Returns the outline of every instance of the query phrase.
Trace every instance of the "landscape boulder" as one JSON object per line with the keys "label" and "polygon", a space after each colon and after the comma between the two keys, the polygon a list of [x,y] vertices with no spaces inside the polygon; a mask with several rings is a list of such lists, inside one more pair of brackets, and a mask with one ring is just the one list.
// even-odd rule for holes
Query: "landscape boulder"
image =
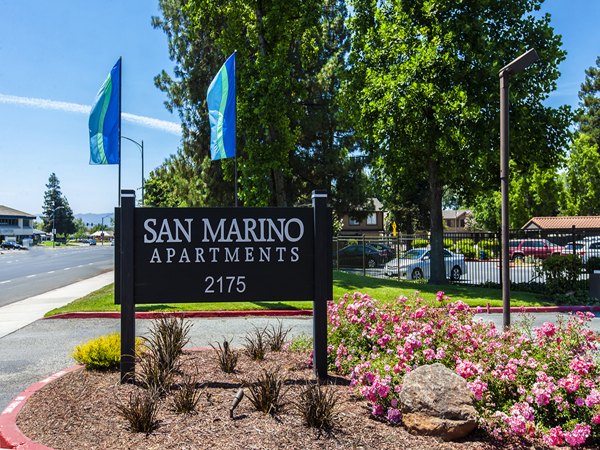
{"label": "landscape boulder", "polygon": [[465,380],[454,372],[440,363],[421,366],[404,376],[402,388],[399,397],[403,423],[409,431],[413,433],[439,437],[445,440],[456,440],[468,435],[477,427],[477,413],[473,405],[473,398]]}

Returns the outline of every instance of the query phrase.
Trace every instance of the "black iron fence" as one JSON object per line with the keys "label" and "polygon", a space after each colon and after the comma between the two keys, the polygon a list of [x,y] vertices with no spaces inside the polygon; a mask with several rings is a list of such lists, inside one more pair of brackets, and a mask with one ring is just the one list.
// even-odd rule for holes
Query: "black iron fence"
{"label": "black iron fence", "polygon": [[[379,278],[416,279],[428,279],[430,275],[429,240],[428,235],[398,235],[394,236],[336,236],[333,243],[333,259],[334,269]],[[509,249],[510,261],[509,265],[511,284],[543,287],[547,282],[545,273],[542,269],[543,262],[553,255],[576,255],[580,264],[576,278],[582,283],[587,283],[588,275],[593,269],[600,269],[600,229],[581,229],[573,228],[568,230],[512,230],[510,234]],[[475,285],[501,286],[501,232],[449,232],[444,234],[444,260],[447,278],[452,282]]]}

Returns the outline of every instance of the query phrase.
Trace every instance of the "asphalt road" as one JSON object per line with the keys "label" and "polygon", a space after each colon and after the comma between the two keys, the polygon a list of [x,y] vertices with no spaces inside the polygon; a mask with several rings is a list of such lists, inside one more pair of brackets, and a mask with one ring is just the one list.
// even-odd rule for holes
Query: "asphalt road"
{"label": "asphalt road", "polygon": [[46,247],[34,247],[28,251],[18,250],[3,251],[0,255],[0,307],[92,277],[113,269],[113,257],[114,247],[109,245],[103,246],[63,247],[50,248]]}

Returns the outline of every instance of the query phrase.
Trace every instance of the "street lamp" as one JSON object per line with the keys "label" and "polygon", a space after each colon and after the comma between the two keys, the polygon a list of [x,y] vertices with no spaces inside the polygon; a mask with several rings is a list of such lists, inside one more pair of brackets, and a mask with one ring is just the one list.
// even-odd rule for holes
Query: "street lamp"
{"label": "street lamp", "polygon": [[121,135],[121,138],[125,139],[137,145],[141,151],[142,180],[141,193],[141,199],[142,207],[144,204],[144,180],[145,182],[144,173],[144,144],[142,139],[140,143],[132,139],[125,136]]}
{"label": "street lamp", "polygon": [[104,235],[105,237],[104,230],[104,226],[103,222],[105,218],[110,217],[111,217],[111,215],[107,215],[101,218],[101,245],[103,245],[104,241]]}
{"label": "street lamp", "polygon": [[52,216],[52,246],[54,249],[55,243],[55,236],[56,232],[55,225],[55,215],[56,211],[60,209],[64,209],[64,206],[59,206],[54,208]]}
{"label": "street lamp", "polygon": [[538,60],[539,57],[535,49],[531,49],[526,52],[505,66],[499,71],[500,85],[500,169],[501,191],[501,235],[502,247],[501,251],[502,265],[502,281],[503,317],[503,325],[505,329],[510,327],[510,284],[509,261],[509,78],[525,69]]}

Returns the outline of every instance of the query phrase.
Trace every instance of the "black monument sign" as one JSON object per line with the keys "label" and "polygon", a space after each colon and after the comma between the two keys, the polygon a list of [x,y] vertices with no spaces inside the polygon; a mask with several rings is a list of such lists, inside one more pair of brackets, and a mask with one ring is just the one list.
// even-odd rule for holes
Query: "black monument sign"
{"label": "black monument sign", "polygon": [[315,369],[319,378],[327,377],[326,301],[332,297],[331,215],[326,206],[327,195],[319,191],[313,191],[313,208],[135,208],[135,191],[123,190],[121,196],[121,208],[116,209],[115,302],[121,304],[121,381],[128,381],[134,372],[135,304],[231,301],[313,300],[313,328]]}

